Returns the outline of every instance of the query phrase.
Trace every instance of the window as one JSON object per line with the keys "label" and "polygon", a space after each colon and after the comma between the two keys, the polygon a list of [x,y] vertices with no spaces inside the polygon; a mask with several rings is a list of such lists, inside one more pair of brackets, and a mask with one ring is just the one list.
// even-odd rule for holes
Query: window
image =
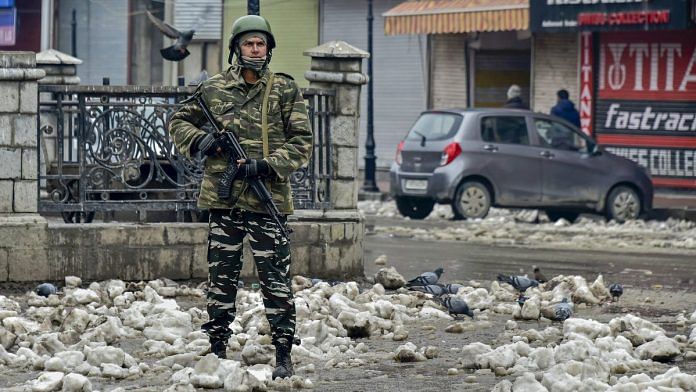
{"label": "window", "polygon": [[587,152],[587,142],[585,138],[570,128],[559,122],[543,119],[535,119],[535,125],[536,131],[539,136],[542,146],[558,149],[572,151]]}
{"label": "window", "polygon": [[496,143],[518,144],[529,145],[529,140],[525,118],[520,116],[490,116],[482,118],[481,135],[483,141],[487,142]]}
{"label": "window", "polygon": [[459,128],[462,120],[462,116],[457,114],[447,113],[425,113],[421,115],[413,126],[405,140],[413,140],[420,141],[423,137],[427,140],[441,140],[453,137]]}

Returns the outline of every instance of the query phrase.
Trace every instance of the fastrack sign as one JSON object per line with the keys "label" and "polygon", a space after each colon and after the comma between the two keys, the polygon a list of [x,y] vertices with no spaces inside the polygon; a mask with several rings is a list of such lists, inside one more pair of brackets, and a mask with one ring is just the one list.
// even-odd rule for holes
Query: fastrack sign
{"label": "fastrack sign", "polygon": [[597,81],[597,91],[592,119],[594,131],[600,144],[611,146],[608,150],[633,160],[650,169],[656,186],[685,187],[696,188],[696,176],[694,161],[696,146],[696,41],[692,30],[663,32],[624,32],[600,33],[597,68],[593,70]]}
{"label": "fastrack sign", "polygon": [[685,29],[693,25],[688,16],[691,4],[683,0],[530,0],[530,29],[535,32],[605,31],[669,29]]}

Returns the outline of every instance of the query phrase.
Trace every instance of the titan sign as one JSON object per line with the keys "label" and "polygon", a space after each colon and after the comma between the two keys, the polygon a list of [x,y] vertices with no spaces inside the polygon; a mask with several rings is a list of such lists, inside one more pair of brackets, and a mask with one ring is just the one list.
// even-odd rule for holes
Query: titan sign
{"label": "titan sign", "polygon": [[661,29],[684,29],[690,26],[689,13],[690,2],[683,0],[530,0],[530,29],[535,32],[592,31],[607,31]]}
{"label": "titan sign", "polygon": [[[683,187],[696,188],[696,174],[694,163],[696,155],[696,49],[695,30],[662,32],[634,32],[600,33],[597,68],[592,70],[588,79],[596,81],[595,105],[581,106],[582,124],[591,124],[598,141],[611,151],[636,161],[649,168],[657,186]],[[581,38],[581,49],[590,51],[592,42]],[[583,89],[583,80],[581,75],[581,92]]]}

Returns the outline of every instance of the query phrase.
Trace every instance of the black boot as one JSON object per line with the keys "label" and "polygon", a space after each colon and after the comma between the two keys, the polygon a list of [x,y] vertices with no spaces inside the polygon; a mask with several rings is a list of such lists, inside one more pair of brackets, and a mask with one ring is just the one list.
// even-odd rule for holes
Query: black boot
{"label": "black boot", "polygon": [[293,366],[291,356],[292,342],[290,342],[285,338],[281,338],[276,342],[274,343],[276,350],[276,366],[272,374],[272,379],[290,377],[294,375]]}
{"label": "black boot", "polygon": [[226,339],[215,338],[211,337],[210,339],[211,349],[210,347],[211,352],[221,359],[226,359]]}

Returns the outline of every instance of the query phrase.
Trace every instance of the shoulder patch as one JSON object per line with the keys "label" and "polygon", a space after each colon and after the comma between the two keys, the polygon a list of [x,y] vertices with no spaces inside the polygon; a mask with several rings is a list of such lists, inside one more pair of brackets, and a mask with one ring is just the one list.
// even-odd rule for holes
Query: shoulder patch
{"label": "shoulder patch", "polygon": [[285,73],[278,72],[274,73],[274,74],[278,76],[282,76],[294,81],[294,78],[290,75]]}

